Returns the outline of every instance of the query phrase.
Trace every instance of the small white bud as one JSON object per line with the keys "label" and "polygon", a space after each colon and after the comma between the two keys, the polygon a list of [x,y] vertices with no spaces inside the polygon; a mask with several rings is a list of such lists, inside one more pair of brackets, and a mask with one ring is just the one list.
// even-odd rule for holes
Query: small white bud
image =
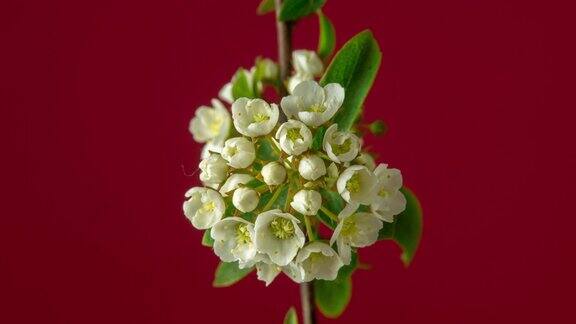
{"label": "small white bud", "polygon": [[326,169],[324,161],[316,155],[309,155],[302,158],[298,166],[298,170],[301,176],[306,180],[313,181],[317,179],[326,174]]}
{"label": "small white bud", "polygon": [[300,213],[304,215],[316,215],[321,206],[322,200],[321,195],[317,191],[311,190],[301,190],[294,195],[293,200],[290,205],[293,208]]}
{"label": "small white bud", "polygon": [[224,147],[222,151],[222,156],[228,163],[232,167],[238,169],[246,168],[252,164],[255,158],[255,148],[253,143],[246,138],[242,137],[237,137],[226,140]]}
{"label": "small white bud", "polygon": [[210,156],[200,162],[199,167],[201,170],[200,179],[206,186],[215,187],[225,181],[227,176],[228,168],[227,162],[218,154],[210,154]]}
{"label": "small white bud", "polygon": [[242,187],[235,190],[234,192],[232,201],[234,206],[239,210],[244,213],[253,211],[257,207],[259,200],[258,193],[254,190],[246,187]]}
{"label": "small white bud", "polygon": [[263,177],[264,182],[269,185],[279,185],[283,183],[286,178],[286,171],[284,167],[280,163],[276,162],[271,162],[262,167],[261,173]]}

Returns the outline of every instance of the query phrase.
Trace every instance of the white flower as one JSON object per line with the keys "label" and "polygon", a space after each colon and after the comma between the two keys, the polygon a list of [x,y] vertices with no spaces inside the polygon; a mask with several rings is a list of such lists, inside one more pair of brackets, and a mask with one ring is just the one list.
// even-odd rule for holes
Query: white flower
{"label": "white flower", "polygon": [[263,80],[269,81],[273,81],[278,78],[279,70],[278,66],[273,60],[266,58],[261,59],[257,59],[256,67],[257,75]]}
{"label": "white flower", "polygon": [[295,70],[295,74],[289,78],[288,83],[288,91],[292,93],[297,85],[304,81],[313,80],[317,77],[321,76],[323,71],[323,64],[321,60],[315,51],[303,50],[295,50],[292,54],[292,63]]}
{"label": "white flower", "polygon": [[[225,84],[221,89],[218,94],[219,98],[228,103],[231,104],[234,102],[234,98],[232,90],[233,84],[236,80],[238,73],[239,72],[235,73],[230,82]],[[256,88],[254,87],[256,67],[252,67],[250,70],[242,69],[241,70],[244,75],[246,79],[248,88],[253,89],[255,88],[257,92],[262,92],[262,85],[259,83],[256,84]]]}
{"label": "white flower", "polygon": [[198,229],[206,229],[210,228],[222,218],[225,210],[225,205],[224,201],[218,192],[211,189],[199,187],[195,187],[190,189],[185,193],[185,197],[190,198],[183,203],[183,208],[185,216],[189,219],[194,227]]}
{"label": "white flower", "polygon": [[286,177],[286,171],[284,167],[280,163],[276,162],[270,162],[263,167],[261,171],[262,176],[264,181],[267,185],[280,185],[285,181]]}
{"label": "white flower", "polygon": [[267,254],[257,253],[255,257],[252,260],[251,264],[243,264],[244,267],[240,266],[238,267],[242,268],[255,266],[257,271],[257,278],[260,280],[265,282],[267,286],[275,279],[280,272],[282,268],[272,262]]}
{"label": "white flower", "polygon": [[215,254],[218,255],[223,262],[232,262],[237,261],[244,262],[248,262],[256,256],[256,249],[253,242],[254,232],[254,225],[247,221],[238,217],[228,217],[221,220],[212,227],[210,234],[214,241],[214,245],[213,246]]}
{"label": "white flower", "polygon": [[255,178],[247,174],[232,174],[226,181],[222,186],[219,191],[222,196],[227,197],[228,193],[238,188],[242,185],[246,184]]}
{"label": "white flower", "polygon": [[313,77],[317,77],[322,75],[323,69],[323,64],[321,60],[315,51],[306,50],[300,49],[302,50],[294,50],[292,53],[292,60],[293,66],[297,74],[303,75],[307,75]]}
{"label": "white flower", "polygon": [[279,141],[281,149],[288,154],[293,155],[299,155],[309,149],[312,143],[312,133],[303,123],[296,120],[289,120],[280,126],[275,136]]}
{"label": "white flower", "polygon": [[370,171],[374,171],[375,167],[376,169],[376,164],[374,158],[371,154],[364,152],[363,152],[359,154],[355,160],[356,164],[358,164],[366,166]]}
{"label": "white flower", "polygon": [[229,104],[231,104],[235,101],[234,100],[232,92],[232,84],[233,83],[229,82],[222,87],[218,94],[218,97],[222,100]]}
{"label": "white flower", "polygon": [[353,165],[344,170],[337,181],[337,190],[345,201],[352,204],[362,204],[367,205],[371,204],[375,194],[373,192],[376,181],[373,173],[364,166],[358,165]]}
{"label": "white flower", "polygon": [[304,282],[305,273],[304,269],[301,264],[299,264],[294,261],[292,261],[286,266],[282,267],[282,270],[284,274],[285,274],[296,283],[300,283]]}
{"label": "white flower", "polygon": [[239,169],[245,168],[251,165],[256,157],[254,144],[246,138],[242,137],[237,137],[226,140],[224,147],[222,151],[222,157],[229,163],[227,164],[234,168]]}
{"label": "white flower", "polygon": [[191,120],[189,126],[189,130],[192,134],[195,141],[201,143],[210,142],[213,144],[217,144],[221,145],[227,137],[230,129],[231,121],[230,114],[223,104],[218,99],[213,99],[211,102],[213,107],[203,106],[200,107],[196,110],[195,115]]}
{"label": "white flower", "polygon": [[296,118],[303,122],[308,126],[315,127],[323,124],[332,118],[341,106],[344,100],[344,88],[336,83],[327,84],[323,89],[317,82],[311,80],[302,82],[294,89],[293,94],[282,98],[281,103],[282,109],[288,118]]}
{"label": "white flower", "polygon": [[227,162],[218,154],[210,154],[208,157],[200,162],[199,167],[201,171],[200,176],[200,180],[207,186],[214,188],[218,185],[225,181],[227,176],[228,168]]}
{"label": "white flower", "polygon": [[233,195],[233,199],[232,201],[234,206],[239,210],[244,213],[250,212],[254,210],[257,206],[259,202],[259,198],[258,194],[255,190],[248,188],[242,187],[235,190]]}
{"label": "white flower", "polygon": [[388,169],[386,164],[381,164],[375,169],[374,173],[378,180],[374,191],[377,193],[371,206],[371,210],[382,220],[388,222],[394,222],[394,216],[400,214],[406,207],[406,198],[400,190],[402,186],[402,176],[400,170],[396,169]]}
{"label": "white flower", "polygon": [[332,188],[336,182],[339,176],[339,171],[337,165],[333,162],[332,162],[327,169],[327,175],[325,178],[327,188]]}
{"label": "white flower", "polygon": [[301,265],[304,271],[304,276],[303,281],[308,282],[315,279],[330,280],[336,279],[339,269],[344,265],[338,254],[327,244],[319,241],[315,241],[308,244],[301,249],[296,258],[295,262]]}
{"label": "white flower", "polygon": [[337,130],[338,124],[333,124],[326,130],[323,141],[323,146],[329,158],[333,161],[339,163],[352,161],[358,154],[360,147],[360,141],[357,136],[349,132],[342,132]]}
{"label": "white flower", "polygon": [[232,105],[232,113],[234,126],[238,132],[246,136],[255,137],[265,135],[271,132],[278,122],[279,114],[278,106],[275,104],[270,105],[261,99],[238,98]]}
{"label": "white flower", "polygon": [[316,215],[321,206],[322,200],[321,195],[317,191],[311,190],[303,190],[305,189],[299,191],[295,194],[291,203],[290,202],[291,207],[298,212],[304,215]]}
{"label": "white flower", "polygon": [[314,80],[314,77],[306,75],[296,74],[288,78],[287,85],[287,89],[289,94],[293,94],[295,88],[301,83],[305,81]]}
{"label": "white flower", "polygon": [[256,217],[255,230],[256,235],[255,242],[257,250],[261,253],[267,254],[274,263],[280,266],[286,266],[294,259],[299,249],[304,245],[305,239],[304,234],[298,225],[299,221],[293,216],[278,209],[274,209],[260,214]]}
{"label": "white flower", "polygon": [[313,181],[326,174],[326,167],[324,162],[321,158],[316,155],[307,155],[302,158],[299,163],[298,170],[301,176],[306,180]]}
{"label": "white flower", "polygon": [[371,213],[356,213],[341,219],[334,231],[330,241],[330,245],[337,243],[338,249],[340,256],[345,264],[349,264],[351,259],[351,247],[365,247],[373,244],[377,241],[379,230],[383,227],[383,223]]}

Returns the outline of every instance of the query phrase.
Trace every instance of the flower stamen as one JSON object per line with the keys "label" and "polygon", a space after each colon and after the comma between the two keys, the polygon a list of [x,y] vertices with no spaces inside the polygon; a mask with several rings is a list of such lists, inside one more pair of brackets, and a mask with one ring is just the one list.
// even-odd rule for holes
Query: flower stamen
{"label": "flower stamen", "polygon": [[280,217],[275,218],[270,224],[270,228],[274,236],[279,239],[286,239],[290,238],[294,236],[295,231],[293,223],[290,220]]}

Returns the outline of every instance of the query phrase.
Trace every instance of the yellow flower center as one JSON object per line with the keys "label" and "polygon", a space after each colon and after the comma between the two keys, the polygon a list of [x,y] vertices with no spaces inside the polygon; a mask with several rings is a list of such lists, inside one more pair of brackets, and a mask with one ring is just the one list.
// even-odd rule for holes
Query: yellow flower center
{"label": "yellow flower center", "polygon": [[220,133],[220,129],[221,127],[223,122],[223,118],[219,116],[214,116],[214,118],[208,125],[208,129],[213,135],[217,135]]}
{"label": "yellow flower center", "polygon": [[209,202],[204,203],[201,208],[201,211],[207,213],[214,211],[216,207],[214,202],[213,201],[209,201]]}
{"label": "yellow flower center", "polygon": [[326,107],[321,104],[315,104],[310,107],[309,110],[311,112],[323,113],[326,109]]}
{"label": "yellow flower center", "polygon": [[386,198],[390,193],[384,188],[378,192],[378,195],[385,198]]}
{"label": "yellow flower center", "polygon": [[279,239],[286,239],[290,238],[294,236],[295,231],[293,223],[289,220],[281,217],[277,217],[269,225],[272,232],[275,237]]}
{"label": "yellow flower center", "polygon": [[351,141],[348,137],[341,145],[336,144],[332,145],[332,151],[333,151],[335,155],[340,155],[346,153],[350,150],[351,145]]}
{"label": "yellow flower center", "polygon": [[351,193],[358,193],[360,190],[360,175],[357,173],[356,173],[347,181],[346,185],[346,189]]}
{"label": "yellow flower center", "polygon": [[303,139],[300,133],[300,129],[298,128],[292,128],[287,131],[287,137],[293,142],[299,139]]}
{"label": "yellow flower center", "polygon": [[230,156],[234,156],[237,152],[238,154],[238,148],[234,146],[232,146],[227,148],[227,154]]}
{"label": "yellow flower center", "polygon": [[254,122],[258,123],[267,121],[271,118],[267,115],[262,113],[257,113],[253,115]]}
{"label": "yellow flower center", "polygon": [[353,217],[355,216],[351,216],[351,217],[346,218],[343,223],[342,229],[340,235],[344,237],[348,237],[352,235],[357,232],[357,228],[356,223]]}
{"label": "yellow flower center", "polygon": [[248,244],[252,242],[250,235],[250,232],[248,231],[247,224],[239,224],[236,228],[236,240],[238,244]]}

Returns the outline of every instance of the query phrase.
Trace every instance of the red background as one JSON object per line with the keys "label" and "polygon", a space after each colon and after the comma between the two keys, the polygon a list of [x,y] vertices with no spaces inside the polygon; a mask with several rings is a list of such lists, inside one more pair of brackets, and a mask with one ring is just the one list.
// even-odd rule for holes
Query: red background
{"label": "red background", "polygon": [[[186,129],[197,105],[207,104],[240,64],[248,68],[256,55],[275,57],[275,35],[272,16],[256,17],[257,1],[126,0],[70,1],[6,1],[1,3],[1,100],[3,126],[3,201],[0,228],[0,323],[279,323],[289,305],[299,305],[297,286],[282,278],[266,289],[253,276],[228,290],[211,288],[212,273],[218,258],[200,244],[201,234],[182,216],[181,205],[185,189],[197,183],[197,176],[187,177],[197,166],[199,148]],[[358,271],[355,277],[354,297],[346,313],[334,323],[574,323],[576,222],[573,208],[575,174],[573,77],[574,11],[556,1],[358,0],[353,2],[329,0],[325,11],[336,25],[339,45],[364,28],[372,28],[383,49],[383,64],[366,105],[367,121],[382,117],[391,127],[385,138],[367,140],[386,162],[402,170],[407,184],[421,197],[425,215],[425,231],[420,249],[412,266],[404,270],[393,243],[385,243],[361,250],[363,260],[373,265],[373,271]],[[310,18],[295,29],[295,47],[316,48],[316,21]]]}

